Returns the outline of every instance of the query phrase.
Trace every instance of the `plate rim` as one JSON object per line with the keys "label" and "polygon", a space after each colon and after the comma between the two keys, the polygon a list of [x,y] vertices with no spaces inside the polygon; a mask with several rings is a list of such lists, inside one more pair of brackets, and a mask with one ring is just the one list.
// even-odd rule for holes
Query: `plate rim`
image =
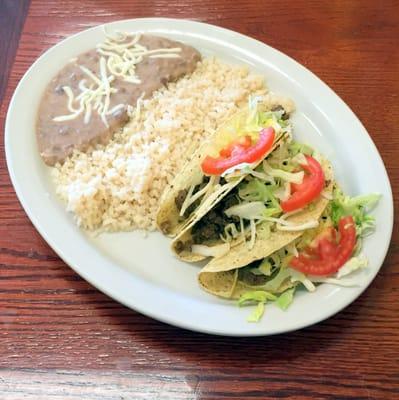
{"label": "plate rim", "polygon": [[[386,257],[391,240],[393,228],[393,210],[394,212],[392,189],[387,171],[382,158],[373,140],[360,120],[340,96],[314,73],[291,57],[276,49],[256,39],[238,32],[211,24],[185,19],[163,18],[133,18],[113,21],[88,28],[67,37],[49,48],[36,59],[24,74],[16,88],[9,104],[5,123],[4,138],[7,168],[17,197],[25,212],[37,230],[47,243],[68,266],[89,283],[108,296],[122,304],[134,310],[159,321],[193,331],[216,335],[231,336],[265,336],[283,333],[305,328],[329,318],[353,303],[369,286],[381,268]],[[138,304],[132,304],[117,293],[96,281],[90,274],[86,274],[83,268],[70,261],[70,257],[58,246],[48,234],[29,206],[29,201],[23,196],[21,188],[13,168],[13,159],[9,136],[13,106],[19,93],[20,88],[38,62],[56,48],[63,46],[67,40],[71,40],[85,32],[99,29],[105,26],[110,28],[113,24],[146,22],[174,24],[182,25],[187,24],[193,24],[211,31],[237,35],[242,39],[255,42],[278,54],[315,81],[334,98],[334,102],[337,102],[346,109],[350,116],[366,134],[366,138],[379,162],[389,193],[388,201],[389,205],[390,226],[388,230],[388,235],[379,265],[368,278],[368,282],[362,286],[360,291],[342,306],[333,307],[320,318],[309,319],[305,322],[300,323],[290,329],[277,329],[259,332],[251,332],[250,327],[254,325],[244,322],[242,323],[249,326],[248,330],[239,329],[226,331],[204,326],[200,323],[188,323],[183,320],[174,318],[169,315],[162,315]],[[148,282],[138,277],[134,277],[144,285],[157,286],[150,282]],[[176,294],[171,289],[161,288],[168,291],[170,295]],[[119,266],[122,271],[132,277],[131,273]]]}

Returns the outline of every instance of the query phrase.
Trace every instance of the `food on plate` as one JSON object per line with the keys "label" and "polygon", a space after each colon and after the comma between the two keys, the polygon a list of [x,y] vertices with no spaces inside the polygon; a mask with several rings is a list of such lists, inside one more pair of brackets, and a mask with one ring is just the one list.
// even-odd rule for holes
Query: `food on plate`
{"label": "food on plate", "polygon": [[[267,216],[273,208],[265,204],[265,209],[257,219],[257,235],[251,250],[245,241],[230,249],[228,253],[212,259],[199,273],[199,284],[206,291],[217,296],[232,299],[238,299],[239,306],[255,304],[256,307],[247,320],[254,323],[260,319],[264,311],[265,302],[273,302],[285,311],[294,299],[294,294],[302,288],[313,292],[316,288],[315,284],[324,282],[344,286],[357,285],[356,276],[347,277],[352,273],[367,266],[367,260],[361,253],[362,238],[374,230],[374,219],[367,213],[377,203],[379,196],[375,194],[350,198],[344,194],[333,180],[331,168],[324,169],[328,189],[324,188],[317,200],[310,203],[306,207],[281,213],[276,219]],[[280,200],[280,207],[295,196],[298,191],[294,191],[286,200]],[[254,185],[255,180],[251,178],[247,185]],[[292,187],[297,184],[289,183]]]}
{"label": "food on plate", "polygon": [[[192,263],[211,257],[198,276],[200,286],[209,293],[229,299],[238,299],[239,305],[257,304],[255,310],[249,317],[249,321],[259,321],[264,311],[265,303],[272,301],[285,310],[293,300],[295,292],[302,286],[313,292],[317,283],[326,282],[345,286],[357,283],[346,276],[366,266],[368,261],[360,253],[362,238],[373,230],[374,220],[367,212],[377,203],[379,196],[375,194],[351,198],[344,195],[335,181],[331,164],[320,154],[308,145],[293,140],[290,122],[283,107],[263,107],[259,98],[225,124],[210,143],[199,150],[194,157],[196,168],[195,179],[187,179],[182,183],[187,190],[181,191],[182,181],[177,179],[173,183],[174,192],[170,196],[175,203],[177,211],[183,210],[201,199],[193,216],[172,242],[172,248],[178,258]],[[221,195],[208,202],[207,194],[213,178],[217,188],[228,188]],[[280,132],[279,139],[266,145],[271,132]],[[226,137],[226,131],[235,135]],[[182,175],[193,172],[187,169]]]}
{"label": "food on plate", "polygon": [[52,175],[58,196],[65,202],[68,211],[72,212],[79,226],[84,229],[102,232],[125,231],[137,229],[152,231],[156,229],[155,218],[163,191],[190,158],[200,143],[212,136],[223,123],[234,115],[247,104],[249,95],[272,97],[276,103],[284,105],[284,100],[267,92],[264,77],[249,72],[248,67],[229,65],[214,58],[207,58],[199,62],[191,75],[187,75],[157,90],[147,99],[139,99],[128,123],[121,131],[115,134],[108,144],[98,144],[85,151],[75,150],[62,164],[58,162],[52,170]]}
{"label": "food on plate", "polygon": [[84,151],[98,143],[107,144],[117,130],[127,123],[129,116],[129,111],[136,103],[139,98],[150,98],[153,92],[187,74],[192,73],[201,57],[199,52],[192,47],[166,38],[148,35],[135,35],[120,33],[112,36],[108,35],[105,41],[95,48],[84,53],[69,62],[49,83],[42,97],[37,120],[37,138],[40,154],[47,165],[53,165],[58,162],[62,163],[76,149]]}
{"label": "food on plate", "polygon": [[107,36],[103,43],[70,61],[47,86],[39,108],[36,134],[41,157],[51,167],[57,193],[82,228],[97,231],[160,230],[172,238],[172,249],[179,258],[190,262],[211,259],[200,271],[198,278],[200,287],[211,294],[224,298],[238,300],[238,305],[257,305],[248,321],[259,321],[268,302],[272,302],[285,311],[302,288],[314,292],[317,284],[325,282],[345,286],[356,284],[356,272],[367,265],[367,259],[360,254],[362,238],[374,229],[374,220],[368,213],[380,197],[375,194],[350,198],[343,193],[334,179],[331,163],[309,146],[293,140],[291,114],[295,107],[291,100],[267,91],[263,77],[249,72],[247,67],[228,65],[214,58],[203,59],[197,50],[185,44],[150,35],[118,33]]}
{"label": "food on plate", "polygon": [[[288,119],[294,105],[291,101],[272,94],[250,98],[249,104],[218,128],[214,135],[204,142],[193,155],[190,160],[176,176],[162,196],[157,216],[157,225],[162,232],[173,237],[182,231],[207,210],[213,209],[245,176],[241,173],[235,174],[248,166],[256,167],[289,133],[290,127]],[[287,111],[279,104],[282,100],[286,106]]]}
{"label": "food on plate", "polygon": [[[275,220],[282,212],[277,196],[287,197],[288,183],[305,185],[307,179],[313,179],[314,173],[305,174],[304,170],[315,164],[319,166],[318,174],[323,174],[320,164],[315,159],[308,163],[305,157],[289,156],[297,151],[292,144],[291,125],[286,111],[280,106],[269,107],[260,101],[254,108],[251,118],[245,118],[245,124],[233,126],[244,139],[250,131],[254,138],[254,145],[248,144],[246,149],[241,146],[232,151],[230,146],[237,146],[234,141],[220,146],[218,157],[208,155],[201,163],[202,172],[209,180],[217,178],[217,182],[221,189],[227,188],[223,194],[213,203],[204,202],[199,208],[195,216],[172,242],[172,248],[178,257],[186,261],[195,262],[212,255],[219,257],[241,242],[248,240],[250,247],[253,246],[258,228],[256,222],[262,215]],[[255,161],[245,157],[253,157],[255,146],[262,142],[266,143],[271,131],[275,132],[276,140],[268,152],[261,153]],[[237,164],[232,167],[228,164],[226,170],[217,170],[219,166],[235,157]],[[324,177],[321,177],[318,193],[314,192],[314,198],[308,198],[308,203],[318,197],[324,188]],[[221,175],[207,175],[215,172]],[[193,192],[191,185],[188,195]],[[300,168],[296,173],[292,170],[296,168]]]}

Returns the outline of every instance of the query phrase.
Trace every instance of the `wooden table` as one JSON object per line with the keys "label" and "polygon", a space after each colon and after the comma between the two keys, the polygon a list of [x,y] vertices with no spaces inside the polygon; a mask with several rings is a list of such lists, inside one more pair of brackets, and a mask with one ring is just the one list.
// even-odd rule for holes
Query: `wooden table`
{"label": "wooden table", "polygon": [[[60,260],[34,229],[18,202],[8,177],[2,140],[0,154],[0,394],[2,400],[19,399],[240,399],[266,398],[323,399],[399,399],[399,230],[395,228],[389,253],[380,273],[365,293],[344,311],[324,322],[304,330],[274,337],[239,339],[207,336],[178,329],[147,318],[118,304],[85,282]],[[20,78],[35,59],[47,49],[67,36],[97,24],[120,19],[151,16],[187,18],[212,23],[241,32],[267,43],[293,57],[310,69],[326,82],[345,100],[364,123],[380,151],[390,175],[395,197],[399,199],[399,138],[397,126],[399,122],[399,1],[329,1],[191,0],[144,0],[86,1],[80,0],[48,1],[0,0],[0,97],[6,89],[0,115],[1,133],[10,97]],[[19,41],[18,51],[6,85],[8,73]],[[20,30],[27,10],[27,18],[20,38]]]}

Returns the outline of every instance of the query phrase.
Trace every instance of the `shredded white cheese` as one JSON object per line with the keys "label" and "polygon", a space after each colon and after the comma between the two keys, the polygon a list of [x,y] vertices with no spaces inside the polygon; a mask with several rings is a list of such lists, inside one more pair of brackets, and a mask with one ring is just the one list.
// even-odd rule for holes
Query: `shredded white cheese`
{"label": "shredded white cheese", "polygon": [[296,172],[291,173],[283,170],[277,169],[272,168],[268,163],[266,159],[263,162],[263,168],[266,175],[269,175],[276,178],[279,178],[285,181],[297,184],[301,184],[303,180],[304,176],[304,171]]}
{"label": "shredded white cheese", "polygon": [[240,218],[240,229],[241,237],[244,243],[246,241],[246,237],[245,233],[244,224],[243,218]]}
{"label": "shredded white cheese", "polygon": [[192,245],[192,251],[193,253],[201,255],[205,257],[220,257],[228,253],[230,249],[230,245],[229,243],[226,243],[222,244],[213,246],[199,245]]}
{"label": "shredded white cheese", "polygon": [[277,229],[284,231],[297,231],[314,228],[318,226],[320,224],[319,223],[316,219],[312,219],[304,223],[300,224],[295,224],[291,222],[286,220],[282,217],[278,218],[270,217],[263,217],[262,219],[265,221],[273,222],[277,224]]}
{"label": "shredded white cheese", "polygon": [[239,232],[236,227],[234,223],[231,223],[224,227],[224,232],[226,236],[225,238],[221,233],[220,238],[225,242],[229,242],[236,238],[239,234]]}
{"label": "shredded white cheese", "polygon": [[303,153],[299,153],[291,159],[291,162],[296,163],[300,165],[307,165],[308,163],[306,158],[304,154]]}
{"label": "shredded white cheese", "polygon": [[250,221],[250,229],[251,235],[250,240],[248,244],[249,251],[250,249],[251,251],[254,246],[256,238],[256,226],[255,221],[256,220],[252,219]]}
{"label": "shredded white cheese", "polygon": [[289,182],[285,182],[283,187],[278,188],[275,192],[275,198],[276,196],[279,200],[284,201],[288,200],[288,199],[291,195],[291,186]]}
{"label": "shredded white cheese", "polygon": [[318,226],[320,223],[316,220],[311,220],[302,224],[295,225],[291,224],[285,224],[283,225],[277,224],[277,229],[283,231],[299,231],[314,228]]}
{"label": "shredded white cheese", "polygon": [[[174,48],[164,48],[148,50],[146,47],[139,44],[140,34],[135,35],[127,33],[121,32],[111,35],[105,32],[106,37],[105,41],[96,46],[97,52],[101,55],[99,68],[100,76],[98,76],[92,71],[80,64],[79,67],[87,76],[92,83],[88,88],[86,85],[86,79],[81,80],[78,85],[80,93],[75,96],[72,90],[69,86],[62,87],[67,97],[67,107],[71,114],[58,116],[52,119],[56,122],[62,122],[75,119],[84,114],[84,124],[89,123],[93,111],[97,112],[104,124],[108,127],[107,115],[124,108],[128,109],[129,117],[132,113],[132,106],[127,104],[119,104],[109,110],[112,94],[117,92],[116,88],[112,87],[112,83],[117,77],[133,84],[138,84],[142,83],[136,73],[136,65],[142,61],[146,55],[151,58],[179,58],[182,49],[178,47]],[[139,100],[142,100],[143,95]]]}
{"label": "shredded white cheese", "polygon": [[209,193],[209,189],[214,186],[215,182],[215,177],[213,176],[212,175],[205,187],[200,190],[193,195],[193,191],[196,185],[192,185],[190,188],[188,193],[182,205],[179,216],[183,216],[188,207],[196,201],[201,197]]}

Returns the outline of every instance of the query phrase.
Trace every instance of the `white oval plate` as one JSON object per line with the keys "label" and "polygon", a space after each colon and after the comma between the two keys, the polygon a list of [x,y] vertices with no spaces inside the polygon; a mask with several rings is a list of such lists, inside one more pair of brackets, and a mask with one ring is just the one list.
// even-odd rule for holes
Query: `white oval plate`
{"label": "white oval plate", "polygon": [[391,187],[382,161],[366,130],[344,102],[327,86],[308,70],[287,56],[260,42],[235,32],[206,24],[184,20],[151,18],[120,21],[106,25],[109,30],[148,32],[189,43],[206,55],[214,55],[231,63],[247,64],[254,70],[263,74],[272,90],[291,97],[295,102],[298,110],[293,121],[297,138],[311,143],[332,161],[338,180],[349,195],[378,192],[383,196],[375,212],[377,231],[364,242],[364,251],[370,262],[370,267],[358,276],[359,287],[343,288],[322,284],[315,293],[300,293],[290,308],[284,312],[272,305],[268,306],[264,317],[260,323],[252,324],[245,322],[250,309],[236,307],[235,303],[221,300],[203,292],[197,285],[198,267],[177,261],[169,252],[169,240],[157,233],[151,234],[146,238],[140,232],[105,234],[96,238],[78,229],[62,203],[56,198],[54,187],[49,178],[49,169],[41,160],[36,147],[35,120],[41,94],[49,80],[71,58],[95,46],[103,37],[102,27],[98,26],[70,37],[49,50],[34,63],[20,82],[11,101],[6,122],[5,139],[7,162],[12,181],[19,199],[32,222],[51,247],[80,275],[100,290],[123,304],[151,317],[174,325],[197,331],[216,334],[245,336],[274,334],[302,328],[327,318],[342,309],[359,296],[376,275],[386,254],[392,232],[393,210]]}

